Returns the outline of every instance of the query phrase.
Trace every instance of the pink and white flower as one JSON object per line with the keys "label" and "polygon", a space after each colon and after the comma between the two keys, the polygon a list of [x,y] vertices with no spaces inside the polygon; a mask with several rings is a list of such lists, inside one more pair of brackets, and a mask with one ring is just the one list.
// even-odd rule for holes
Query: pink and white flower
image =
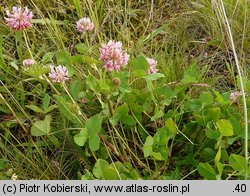
{"label": "pink and white flower", "polygon": [[69,80],[68,75],[68,71],[66,67],[64,66],[58,65],[60,66],[55,67],[51,65],[50,67],[50,71],[49,76],[52,80],[54,82],[63,82]]}
{"label": "pink and white flower", "polygon": [[29,67],[33,65],[34,63],[35,65],[35,61],[32,59],[26,59],[23,61],[23,65],[26,67]]}
{"label": "pink and white flower", "polygon": [[236,92],[232,92],[230,95],[230,101],[232,101],[232,102],[236,100],[238,97],[242,95],[242,92],[240,91],[234,91]]}
{"label": "pink and white flower", "polygon": [[127,53],[122,50],[122,43],[120,42],[115,42],[111,40],[106,44],[103,44],[100,50],[100,58],[104,63],[104,68],[108,70],[108,71],[112,71],[114,70],[119,71],[122,66],[126,66],[128,64],[129,56]]}
{"label": "pink and white flower", "polygon": [[157,67],[156,69],[157,65],[157,61],[153,60],[155,59],[150,58],[146,58],[146,60],[147,60],[149,65],[149,69],[147,70],[147,74],[157,73],[158,71]]}
{"label": "pink and white flower", "polygon": [[12,7],[12,13],[8,10],[6,11],[7,17],[5,17],[5,20],[8,26],[12,29],[17,31],[22,30],[28,29],[28,28],[32,26],[30,19],[31,20],[33,16],[33,15],[32,11],[29,11],[29,10],[26,6],[24,10],[19,6],[20,7],[14,7],[16,6]]}
{"label": "pink and white flower", "polygon": [[81,33],[83,32],[92,31],[94,29],[94,25],[93,22],[91,22],[90,18],[81,18],[80,20],[76,22],[77,27],[77,31]]}

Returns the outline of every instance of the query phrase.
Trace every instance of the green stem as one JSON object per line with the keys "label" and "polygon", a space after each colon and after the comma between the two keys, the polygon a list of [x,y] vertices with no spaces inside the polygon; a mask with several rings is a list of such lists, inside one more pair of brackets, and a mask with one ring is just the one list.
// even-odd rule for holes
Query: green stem
{"label": "green stem", "polygon": [[55,92],[56,94],[60,95],[60,91],[59,93],[58,91],[55,87],[47,77],[44,73],[42,76],[42,78],[46,80]]}
{"label": "green stem", "polygon": [[74,105],[75,106],[76,106],[78,114],[80,114],[85,121],[87,121],[87,116],[84,114],[82,112],[79,106],[75,100],[73,98],[69,92],[65,84],[65,82],[62,82],[62,86],[65,91],[68,95],[72,101],[72,102]]}
{"label": "green stem", "polygon": [[25,41],[26,47],[27,45],[28,51],[29,53],[31,58],[34,59],[30,48],[28,43],[26,34],[23,30],[23,36]]}
{"label": "green stem", "polygon": [[17,51],[20,62],[23,62],[22,47],[23,43],[22,36],[22,32],[18,31],[15,33],[15,39]]}
{"label": "green stem", "polygon": [[[237,70],[239,76],[240,84],[240,88],[242,93],[243,105],[244,112],[245,126],[245,143],[244,147],[245,155],[245,160],[246,168],[248,168],[248,158],[249,160],[248,153],[248,114],[246,100],[246,94],[244,88],[243,80],[241,70],[240,64],[238,58],[236,51],[232,34],[231,29],[225,9],[224,5],[223,0],[220,0],[222,12],[224,17],[225,23],[228,33],[229,38],[234,56]],[[248,178],[248,170],[246,170],[245,177],[246,181]]]}
{"label": "green stem", "polygon": [[8,103],[6,99],[5,99],[1,93],[0,92],[0,97],[6,105],[8,108],[12,113],[14,117],[15,117],[19,124],[26,133],[28,133],[28,131],[21,121],[12,108]]}

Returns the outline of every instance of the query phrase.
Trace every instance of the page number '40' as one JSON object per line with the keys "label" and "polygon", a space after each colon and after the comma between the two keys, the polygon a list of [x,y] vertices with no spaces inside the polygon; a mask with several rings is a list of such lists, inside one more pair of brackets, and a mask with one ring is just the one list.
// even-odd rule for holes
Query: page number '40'
{"label": "page number '40'", "polygon": [[246,192],[246,191],[247,187],[246,189],[246,184],[237,184],[233,192]]}

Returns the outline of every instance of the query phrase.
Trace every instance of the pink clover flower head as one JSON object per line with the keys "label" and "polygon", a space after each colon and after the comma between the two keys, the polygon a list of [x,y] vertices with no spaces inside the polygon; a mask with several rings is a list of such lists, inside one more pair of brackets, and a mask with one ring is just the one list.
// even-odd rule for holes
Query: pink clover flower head
{"label": "pink clover flower head", "polygon": [[111,40],[106,44],[103,44],[101,48],[100,49],[100,58],[104,63],[104,68],[109,71],[114,71],[112,70],[119,71],[122,66],[126,66],[128,64],[129,56],[127,53],[122,50],[122,43],[120,42],[115,42]]}
{"label": "pink clover flower head", "polygon": [[68,71],[66,67],[64,66],[58,65],[60,66],[55,67],[51,65],[50,67],[50,71],[49,76],[52,80],[54,82],[63,82],[69,80],[68,75]]}
{"label": "pink clover flower head", "polygon": [[23,65],[26,67],[29,67],[33,65],[34,63],[35,65],[35,61],[32,59],[26,59],[23,61]]}
{"label": "pink clover flower head", "polygon": [[236,100],[238,97],[242,95],[242,92],[240,91],[234,91],[236,92],[232,92],[230,95],[230,101],[232,101],[232,102]]}
{"label": "pink clover flower head", "polygon": [[16,6],[12,7],[12,11],[11,13],[8,9],[6,12],[7,17],[5,17],[5,20],[8,26],[12,29],[17,31],[22,30],[28,29],[28,28],[32,26],[32,25],[30,21],[32,19],[33,15],[32,11],[29,11],[29,10],[26,6],[24,10],[19,6],[20,7],[14,7]]}
{"label": "pink clover flower head", "polygon": [[90,18],[82,18],[76,22],[77,30],[77,31],[81,33],[84,32],[92,31],[94,29],[94,25],[93,22],[91,22]]}
{"label": "pink clover flower head", "polygon": [[146,58],[147,62],[148,62],[149,68],[147,71],[147,74],[157,73],[158,71],[157,67],[156,69],[157,65],[157,61],[153,60],[155,59],[150,58]]}

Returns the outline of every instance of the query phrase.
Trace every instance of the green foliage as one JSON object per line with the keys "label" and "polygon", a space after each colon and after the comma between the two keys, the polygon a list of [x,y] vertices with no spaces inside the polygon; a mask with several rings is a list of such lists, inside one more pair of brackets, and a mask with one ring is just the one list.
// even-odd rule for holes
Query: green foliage
{"label": "green foliage", "polygon": [[245,157],[239,156],[241,155],[231,154],[229,160],[230,164],[234,170],[241,172],[243,172],[247,170],[248,168],[246,164],[246,162],[244,158]]}
{"label": "green foliage", "polygon": [[75,109],[73,104],[67,101],[64,97],[57,95],[55,95],[56,101],[57,104],[62,115],[72,123],[76,125],[77,126],[82,126],[83,124],[82,120],[80,120],[80,117],[75,113],[77,112],[73,110]]}
{"label": "green foliage", "polygon": [[[0,18],[0,155],[0,179],[10,179],[15,172],[19,179],[47,179],[118,180],[159,179],[163,180],[196,179],[221,180],[228,179],[246,179],[249,174],[249,164],[242,154],[245,145],[244,124],[241,95],[234,100],[230,99],[230,93],[239,91],[239,78],[236,74],[229,44],[224,40],[227,35],[222,32],[212,1],[177,1],[166,6],[166,1],[155,1],[153,4],[141,1],[130,1],[126,5],[120,1],[82,1],[78,0],[55,3],[45,0],[28,5],[34,12],[33,26],[26,31],[14,32],[6,27],[4,17]],[[247,74],[250,70],[247,66],[250,62],[246,57],[250,48],[247,39],[250,26],[245,20],[250,10],[248,5],[229,0],[226,4],[236,48],[240,55],[244,74],[243,81],[246,92],[247,105],[250,109],[250,81]],[[128,65],[121,67],[120,71],[108,71],[103,68],[103,63],[100,59],[100,46],[111,38],[116,41],[121,41],[123,48],[131,56]],[[49,76],[50,66],[65,65],[69,74],[69,81],[54,83]],[[95,26],[94,32],[77,33],[74,23],[84,15],[91,18]],[[157,62],[158,73],[148,74],[149,65],[146,58],[154,58]],[[36,63],[30,67],[21,65],[25,58],[33,58]],[[14,4],[7,0],[7,7]]]}
{"label": "green foliage", "polygon": [[186,84],[193,83],[197,82],[197,75],[195,71],[196,70],[191,69],[187,69],[186,71],[185,69],[184,75],[184,79],[183,77],[182,82]]}
{"label": "green foliage", "polygon": [[51,121],[51,117],[50,115],[46,115],[44,120],[42,121],[36,121],[31,128],[31,134],[34,136],[41,136],[46,135],[50,132],[51,128],[50,125]]}
{"label": "green foliage", "polygon": [[101,130],[102,120],[102,118],[98,116],[94,116],[90,118],[86,121],[85,128],[81,129],[80,133],[79,133],[74,136],[74,140],[76,144],[83,147],[87,140],[88,140],[90,150],[95,151],[99,149],[100,144],[100,140],[99,135],[98,135]]}
{"label": "green foliage", "polygon": [[88,139],[88,133],[86,129],[87,128],[82,128],[84,129],[81,129],[80,133],[79,133],[74,136],[74,140],[76,144],[80,146],[84,146],[84,145]]}
{"label": "green foliage", "polygon": [[107,180],[129,180],[136,180],[140,178],[139,174],[137,172],[131,165],[127,163],[123,164],[120,162],[115,162],[111,164],[110,164],[106,161],[102,159],[98,159],[95,164],[93,168],[93,172],[94,176],[98,179]]}
{"label": "green foliage", "polygon": [[57,51],[56,53],[56,57],[58,65],[62,65],[66,66],[69,73],[69,76],[72,76],[74,73],[74,69],[71,62],[71,54],[67,51],[63,51],[64,50],[60,51]]}
{"label": "green foliage", "polygon": [[136,58],[132,61],[132,70],[135,77],[139,77],[147,75],[146,74],[146,70],[149,68],[147,60],[144,58],[146,57],[140,56]]}
{"label": "green foliage", "polygon": [[152,137],[153,136],[148,136],[143,146],[144,157],[147,157],[152,156],[157,160],[167,160],[168,158],[168,143],[169,139],[175,136],[176,132],[176,126],[172,119],[168,119],[165,123],[165,127],[163,127],[157,130],[156,134]]}
{"label": "green foliage", "polygon": [[223,136],[232,136],[233,134],[233,127],[230,122],[229,120],[222,119],[218,121],[217,122],[216,124],[220,132]]}
{"label": "green foliage", "polygon": [[216,180],[216,173],[212,166],[208,163],[199,163],[198,167],[198,171],[200,174],[201,175],[207,179],[208,180]]}

